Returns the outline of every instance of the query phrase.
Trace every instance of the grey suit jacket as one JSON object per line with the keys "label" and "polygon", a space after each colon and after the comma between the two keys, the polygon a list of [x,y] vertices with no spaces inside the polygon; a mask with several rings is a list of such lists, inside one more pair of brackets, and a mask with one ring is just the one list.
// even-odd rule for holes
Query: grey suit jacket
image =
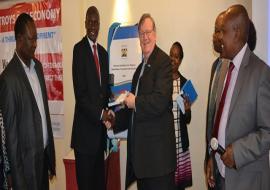
{"label": "grey suit jacket", "polygon": [[6,132],[8,155],[10,161],[13,190],[42,190],[44,186],[42,181],[43,171],[44,156],[46,156],[46,166],[51,174],[55,174],[55,154],[53,137],[47,99],[47,95],[44,77],[41,63],[35,59],[35,69],[39,80],[42,93],[45,112],[47,121],[48,139],[48,144],[44,155],[43,137],[41,116],[31,87],[23,67],[16,54],[15,54],[7,67],[0,76],[0,106],[2,109]]}
{"label": "grey suit jacket", "polygon": [[230,169],[226,167],[226,174],[225,181],[226,190],[269,190],[270,188],[269,150],[270,146],[270,68],[261,60],[247,47],[240,67],[229,110],[225,140],[226,146],[232,143],[234,157],[237,169]]}

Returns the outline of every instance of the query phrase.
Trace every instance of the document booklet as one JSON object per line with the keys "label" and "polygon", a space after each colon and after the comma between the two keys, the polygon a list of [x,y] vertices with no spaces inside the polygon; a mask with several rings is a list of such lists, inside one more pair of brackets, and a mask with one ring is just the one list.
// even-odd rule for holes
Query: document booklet
{"label": "document booklet", "polygon": [[198,95],[191,81],[192,80],[187,80],[187,81],[182,88],[181,91],[184,95],[188,97],[191,104],[195,101]]}
{"label": "document booklet", "polygon": [[130,92],[126,91],[125,92],[120,94],[113,102],[109,102],[108,105],[108,107],[112,107],[118,105],[123,104],[123,103],[125,99],[128,95],[128,93]]}

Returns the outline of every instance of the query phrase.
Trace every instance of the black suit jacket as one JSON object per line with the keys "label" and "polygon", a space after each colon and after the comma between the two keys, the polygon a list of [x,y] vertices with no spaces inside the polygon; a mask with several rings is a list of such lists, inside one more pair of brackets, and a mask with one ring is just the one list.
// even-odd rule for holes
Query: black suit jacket
{"label": "black suit jacket", "polygon": [[[12,59],[1,75],[0,80],[0,107],[2,108],[7,138],[7,142],[8,156],[10,161],[11,169],[12,184],[14,190],[38,190],[43,189],[42,179],[43,169],[44,151],[42,125],[41,116],[30,84],[21,62],[15,53]],[[49,112],[47,94],[43,71],[41,63],[35,59],[35,68],[39,81],[42,93],[45,112],[47,121],[48,139],[48,145],[46,149],[46,156],[48,160],[48,169],[51,174],[55,174],[55,156],[54,143],[50,117]]]}
{"label": "black suit jacket", "polygon": [[[185,114],[182,113],[182,111],[180,111],[180,123],[181,131],[180,129],[181,137],[182,147],[183,151],[187,151],[187,150],[189,147],[189,138],[188,133],[187,124],[189,124],[191,120],[191,110],[189,110],[185,112]],[[180,72],[179,71],[180,77],[180,88],[182,88],[186,82],[187,80],[184,76],[180,74]]]}
{"label": "black suit jacket", "polygon": [[[128,125],[128,138],[127,171],[126,184],[127,186],[137,178],[141,178],[156,177],[166,175],[174,171],[176,166],[176,155],[175,138],[172,109],[172,92],[173,88],[172,77],[172,69],[169,56],[156,46],[151,54],[145,67],[144,72],[140,80],[136,100],[136,110],[134,113],[133,126],[132,123],[132,110],[124,109],[116,113],[116,131],[124,128]],[[143,63],[141,63],[135,71],[132,82],[132,92],[134,95],[139,76]]]}
{"label": "black suit jacket", "polygon": [[75,45],[73,51],[73,63],[72,67],[73,77],[73,82],[75,97],[75,109],[71,143],[71,147],[80,152],[86,154],[91,154],[95,155],[99,149],[105,147],[106,133],[105,127],[103,125],[100,116],[101,118],[102,109],[106,108],[107,106],[110,95],[109,78],[108,55],[105,49],[101,45],[97,44],[98,51],[101,75],[101,86],[100,84],[92,51],[87,37],[85,37]]}
{"label": "black suit jacket", "polygon": [[[207,129],[211,129],[214,121],[213,122],[214,116],[215,115],[210,116],[209,113],[210,115],[209,111],[211,91],[213,79],[216,72],[217,68],[220,63],[220,58],[217,58],[213,63],[212,65],[210,79],[208,90],[208,101],[207,106],[206,123],[206,127]],[[206,140],[207,144],[210,142],[208,142],[211,137],[208,135],[212,134],[210,132],[206,132]],[[210,125],[212,126],[209,126]]]}
{"label": "black suit jacket", "polygon": [[[215,73],[216,73],[217,68],[220,63],[220,58],[217,58],[213,63],[211,69],[210,79],[209,83],[208,92],[207,112],[206,113],[206,130],[205,139],[206,145],[205,152],[204,167],[204,171],[206,174],[207,164],[210,156],[209,151],[210,153],[209,141],[211,138],[211,133],[213,125],[214,119],[214,115],[211,115],[210,117],[210,110],[209,112],[210,106],[210,102],[212,87],[212,85]],[[217,170],[214,171],[216,177],[218,170]],[[216,162],[214,158],[214,163],[216,169]],[[208,189],[211,189],[213,189],[211,188],[210,188],[208,184],[207,183]],[[216,187],[213,188],[214,190]]]}

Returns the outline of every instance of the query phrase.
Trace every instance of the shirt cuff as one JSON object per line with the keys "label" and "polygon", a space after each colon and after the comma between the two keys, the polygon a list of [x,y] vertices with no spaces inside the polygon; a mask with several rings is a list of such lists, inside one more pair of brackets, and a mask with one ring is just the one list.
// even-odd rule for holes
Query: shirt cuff
{"label": "shirt cuff", "polygon": [[102,109],[101,116],[100,115],[100,120],[102,120],[102,116],[103,116],[104,109]]}

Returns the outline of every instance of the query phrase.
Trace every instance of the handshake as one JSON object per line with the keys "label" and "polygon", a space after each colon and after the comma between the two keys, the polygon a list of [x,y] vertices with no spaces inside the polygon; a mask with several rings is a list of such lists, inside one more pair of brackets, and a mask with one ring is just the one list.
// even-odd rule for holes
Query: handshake
{"label": "handshake", "polygon": [[[109,103],[109,107],[116,105],[117,105],[121,104],[126,106],[130,109],[135,109],[135,95],[130,92],[126,91],[125,92],[119,95],[117,99],[113,103]],[[107,129],[108,129],[112,128],[115,124],[115,114],[111,109],[109,110],[107,109],[103,111],[102,120]]]}
{"label": "handshake", "polygon": [[115,124],[115,113],[111,110],[105,109],[107,110],[103,110],[102,119],[103,123],[106,127],[107,129],[111,129]]}

